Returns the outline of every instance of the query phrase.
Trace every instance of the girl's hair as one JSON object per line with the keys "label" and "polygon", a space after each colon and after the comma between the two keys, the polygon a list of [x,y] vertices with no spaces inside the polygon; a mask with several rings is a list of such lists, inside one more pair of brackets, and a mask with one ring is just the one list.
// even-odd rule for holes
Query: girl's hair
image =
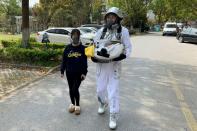
{"label": "girl's hair", "polygon": [[77,33],[77,34],[80,38],[80,31],[77,29],[73,29],[71,32],[71,39],[74,33],[76,33]]}

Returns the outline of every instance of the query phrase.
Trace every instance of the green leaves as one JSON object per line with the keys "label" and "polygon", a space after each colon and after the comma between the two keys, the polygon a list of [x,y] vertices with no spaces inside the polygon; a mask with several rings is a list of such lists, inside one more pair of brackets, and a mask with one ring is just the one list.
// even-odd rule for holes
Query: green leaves
{"label": "green leaves", "polygon": [[0,14],[1,12],[6,14],[8,16],[14,16],[21,15],[21,9],[20,2],[17,0],[1,0],[0,5]]}
{"label": "green leaves", "polygon": [[125,16],[124,23],[128,26],[134,25],[133,26],[138,28],[142,25],[141,24],[146,22],[146,15],[147,11],[146,2],[145,2],[141,0],[114,0],[108,4],[111,6],[115,6],[118,7],[122,10],[126,17]]}
{"label": "green leaves", "polygon": [[164,22],[168,21],[179,21],[196,20],[197,18],[197,0],[189,0],[191,1],[185,0],[152,0],[151,4],[150,4],[149,8],[153,10],[156,15],[158,24],[159,23]]}
{"label": "green leaves", "polygon": [[64,47],[65,49],[65,44],[51,44],[51,42],[48,46],[48,49],[45,48],[45,44],[41,43],[33,42],[31,44],[32,47],[27,49],[25,48],[21,48],[20,46],[20,42],[18,41],[2,41],[3,47],[5,48],[0,49],[0,61],[7,62],[24,63],[28,64],[41,65],[47,66],[51,64],[56,65],[60,62],[63,53]]}
{"label": "green leaves", "polygon": [[88,21],[90,12],[90,6],[91,0],[49,0],[40,0],[40,3],[37,5],[33,7],[33,11],[35,15],[36,13],[36,17],[39,21],[41,23],[39,24],[44,26],[44,28],[48,28],[50,26],[73,26],[78,26],[83,23],[85,23]]}

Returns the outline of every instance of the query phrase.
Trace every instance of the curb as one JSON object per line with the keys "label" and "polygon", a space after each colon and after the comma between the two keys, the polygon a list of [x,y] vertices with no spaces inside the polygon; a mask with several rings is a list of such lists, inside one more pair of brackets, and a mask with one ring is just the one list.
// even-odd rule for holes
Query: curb
{"label": "curb", "polygon": [[59,65],[57,66],[56,66],[52,68],[45,74],[41,76],[30,81],[18,86],[18,87],[14,89],[9,91],[2,95],[0,95],[0,100],[1,100],[5,97],[10,95],[12,93],[27,86],[40,80],[48,75],[56,70],[61,66]]}

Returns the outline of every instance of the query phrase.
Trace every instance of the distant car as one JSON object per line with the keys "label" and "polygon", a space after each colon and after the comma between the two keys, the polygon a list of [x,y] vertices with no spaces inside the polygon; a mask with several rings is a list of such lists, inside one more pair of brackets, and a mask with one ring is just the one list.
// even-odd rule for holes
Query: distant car
{"label": "distant car", "polygon": [[37,35],[37,42],[42,42],[44,34],[47,34],[48,36],[49,43],[70,43],[71,41],[70,37],[70,33],[72,30],[72,28],[49,28],[49,29],[42,31],[38,32]]}
{"label": "distant car", "polygon": [[177,39],[178,39],[180,43],[186,42],[190,42],[197,43],[197,28],[195,27],[186,27],[188,28],[183,28],[182,32],[181,32],[177,35]]}
{"label": "distant car", "polygon": [[[68,28],[55,27],[57,28],[50,28],[48,29],[37,33],[37,41],[39,42],[43,42],[43,35],[47,33],[48,37],[49,43],[51,42],[52,43],[64,43],[68,44],[71,43],[71,36],[70,38],[71,31],[75,28],[66,27]],[[88,46],[93,43],[93,37],[95,37],[91,34],[82,32],[83,31],[79,31],[81,32],[81,39],[80,39],[83,45]]]}
{"label": "distant car", "polygon": [[81,27],[93,27],[97,29],[97,30],[103,27],[103,25],[93,24],[83,24],[85,25],[81,25]]}
{"label": "distant car", "polygon": [[163,36],[168,35],[175,35],[176,37],[177,33],[177,24],[174,22],[169,22],[165,23],[163,30],[163,35],[162,33]]}

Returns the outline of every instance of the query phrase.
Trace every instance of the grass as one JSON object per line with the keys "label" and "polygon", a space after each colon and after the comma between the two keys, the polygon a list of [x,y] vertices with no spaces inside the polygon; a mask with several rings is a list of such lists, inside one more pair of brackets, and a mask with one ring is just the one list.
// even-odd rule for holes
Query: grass
{"label": "grass", "polygon": [[[12,35],[8,34],[0,33],[0,42],[1,44],[1,40],[17,40],[21,38],[22,38],[22,34],[16,35]],[[36,35],[35,34],[31,34],[30,37],[35,37]]]}
{"label": "grass", "polygon": [[14,35],[4,34],[0,33],[0,41],[3,40],[19,40],[17,39],[22,38],[22,35]]}
{"label": "grass", "polygon": [[[1,41],[4,40],[18,40],[22,38],[22,34],[14,35],[2,33],[0,31],[0,50],[2,47]],[[34,34],[31,34],[30,37],[36,37],[36,36],[35,32]]]}

